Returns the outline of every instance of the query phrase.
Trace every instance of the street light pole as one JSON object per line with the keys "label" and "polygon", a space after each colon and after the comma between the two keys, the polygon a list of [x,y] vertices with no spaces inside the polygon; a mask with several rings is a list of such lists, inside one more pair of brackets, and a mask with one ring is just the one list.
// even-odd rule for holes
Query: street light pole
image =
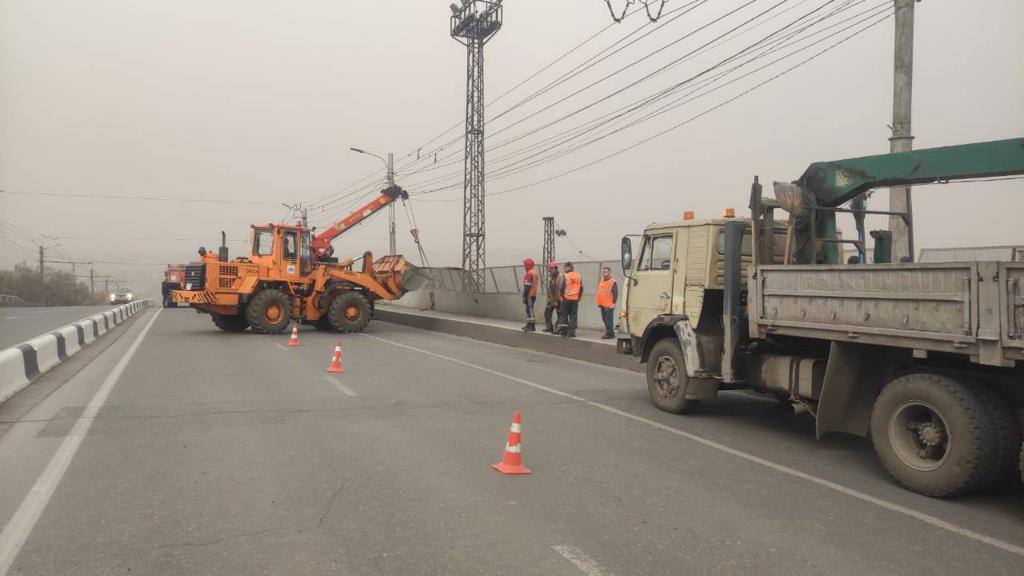
{"label": "street light pole", "polygon": [[[354,152],[371,156],[380,160],[385,164],[386,170],[386,178],[387,186],[390,187],[395,184],[394,177],[394,172],[393,153],[388,153],[387,159],[368,151],[350,146],[350,150]],[[394,202],[388,206],[389,222],[389,255],[396,255],[396,233],[395,210]]]}

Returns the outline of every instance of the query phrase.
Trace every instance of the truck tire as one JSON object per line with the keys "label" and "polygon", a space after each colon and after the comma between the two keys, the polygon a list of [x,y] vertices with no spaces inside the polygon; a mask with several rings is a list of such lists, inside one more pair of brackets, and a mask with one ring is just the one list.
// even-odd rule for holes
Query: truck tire
{"label": "truck tire", "polygon": [[290,322],[291,301],[287,294],[277,289],[271,288],[266,288],[257,293],[249,302],[245,311],[245,316],[254,332],[265,334],[278,334],[283,332],[287,329]]}
{"label": "truck tire", "polygon": [[1016,481],[1019,464],[1019,450],[1022,440],[1021,431],[1010,403],[995,387],[979,384],[974,388],[987,408],[986,420],[994,439],[992,447],[993,471],[979,486],[979,490],[998,489]]}
{"label": "truck tire", "polygon": [[238,315],[225,315],[211,314],[213,322],[218,328],[226,332],[241,332],[247,329],[249,325],[245,317]]}
{"label": "truck tire", "polygon": [[1020,455],[1019,470],[1020,474],[1021,482],[1024,483],[1024,445],[1021,446]]}
{"label": "truck tire", "polygon": [[897,378],[884,387],[875,402],[870,419],[871,439],[877,456],[890,475],[901,485],[913,491],[932,497],[949,497],[983,489],[986,479],[997,470],[997,444],[993,429],[987,421],[990,410],[980,386],[968,384],[944,375],[917,373]]}
{"label": "truck tire", "polygon": [[334,329],[343,333],[362,332],[370,321],[371,309],[369,302],[361,293],[351,291],[341,293],[333,299],[328,309],[328,318]]}
{"label": "truck tire", "polygon": [[685,394],[689,379],[686,373],[685,363],[680,346],[677,341],[671,338],[663,338],[652,347],[647,363],[647,378],[648,390],[654,404],[660,409],[667,412],[678,414],[687,413],[699,404],[699,400],[686,399]]}

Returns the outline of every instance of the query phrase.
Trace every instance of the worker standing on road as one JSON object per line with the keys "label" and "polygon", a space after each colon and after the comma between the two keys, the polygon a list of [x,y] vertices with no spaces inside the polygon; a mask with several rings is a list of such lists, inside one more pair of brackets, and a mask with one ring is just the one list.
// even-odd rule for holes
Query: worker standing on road
{"label": "worker standing on road", "polygon": [[[561,315],[561,301],[563,290],[563,277],[560,273],[556,262],[553,260],[548,262],[548,279],[546,300],[546,304],[544,314],[545,325],[544,332],[553,332],[555,324],[560,323]],[[557,319],[554,324],[552,316],[557,313]]]}
{"label": "worker standing on road", "polygon": [[528,258],[523,260],[525,271],[523,279],[523,301],[526,312],[526,323],[522,330],[528,332],[535,331],[535,326],[534,309],[536,298],[540,283],[540,278],[532,259]]}
{"label": "worker standing on road", "polygon": [[581,276],[575,271],[572,262],[566,262],[564,266],[564,278],[562,296],[562,309],[559,321],[562,337],[575,337],[576,333],[579,301],[583,293],[583,286]]}
{"label": "worker standing on road", "polygon": [[599,283],[596,295],[596,303],[600,310],[601,315],[605,328],[605,333],[601,339],[610,339],[614,338],[613,326],[615,305],[618,297],[618,290],[617,283],[611,272],[610,267],[602,267],[602,278]]}

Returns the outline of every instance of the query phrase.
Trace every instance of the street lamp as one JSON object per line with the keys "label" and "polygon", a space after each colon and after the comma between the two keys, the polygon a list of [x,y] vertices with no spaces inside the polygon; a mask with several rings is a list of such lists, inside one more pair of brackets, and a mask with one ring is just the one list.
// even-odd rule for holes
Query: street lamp
{"label": "street lamp", "polygon": [[[380,160],[385,164],[386,170],[386,179],[388,187],[394,186],[393,153],[388,153],[387,159],[368,151],[354,147],[350,147],[350,151],[374,157]],[[396,238],[395,207],[393,202],[388,206],[389,218],[389,251],[390,255],[396,255]]]}

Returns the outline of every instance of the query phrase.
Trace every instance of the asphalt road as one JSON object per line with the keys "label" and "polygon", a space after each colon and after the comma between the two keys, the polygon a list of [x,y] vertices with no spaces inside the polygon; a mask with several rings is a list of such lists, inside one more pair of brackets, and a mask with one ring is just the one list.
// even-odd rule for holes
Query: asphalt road
{"label": "asphalt road", "polygon": [[[13,560],[12,574],[349,574],[738,575],[1023,574],[1024,570],[1024,494],[1020,491],[940,502],[894,487],[874,461],[868,442],[852,438],[814,439],[811,419],[790,415],[772,401],[731,393],[688,418],[661,413],[650,405],[640,374],[376,322],[367,334],[342,337],[346,372],[329,379],[325,371],[336,336],[304,329],[299,349],[284,347],[287,338],[216,332],[208,318],[182,310],[151,310],[128,324],[117,341],[73,376],[54,371],[43,378],[71,378],[25,413],[0,438],[0,567]],[[488,466],[500,459],[513,413],[523,411],[523,458],[532,476],[502,477]]]}
{"label": "asphalt road", "polygon": [[97,306],[35,307],[6,307],[0,308],[0,349],[10,347],[30,339],[103,311],[108,310],[114,306]]}

